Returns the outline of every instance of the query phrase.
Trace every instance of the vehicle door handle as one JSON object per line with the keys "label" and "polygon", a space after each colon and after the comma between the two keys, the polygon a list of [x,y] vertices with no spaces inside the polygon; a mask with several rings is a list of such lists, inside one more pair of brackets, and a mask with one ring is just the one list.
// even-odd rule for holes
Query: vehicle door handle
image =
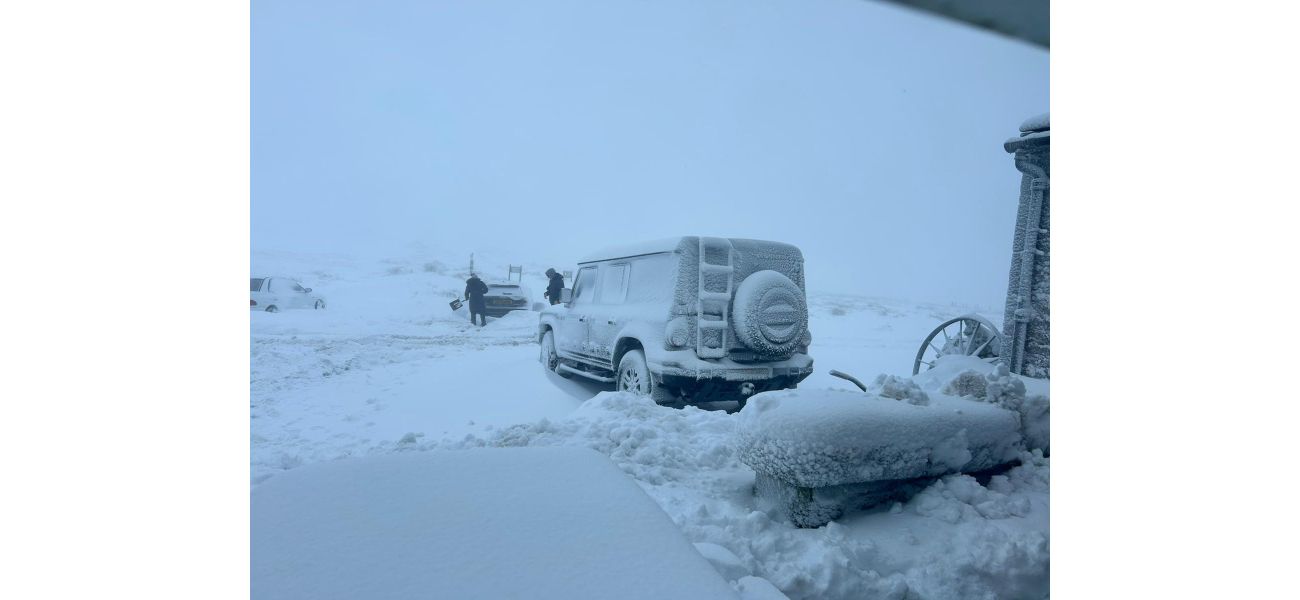
{"label": "vehicle door handle", "polygon": [[577,319],[581,322],[585,321],[585,317],[580,317]]}
{"label": "vehicle door handle", "polygon": [[615,325],[616,323],[617,322],[613,320],[609,320],[608,319],[607,324],[611,325]]}

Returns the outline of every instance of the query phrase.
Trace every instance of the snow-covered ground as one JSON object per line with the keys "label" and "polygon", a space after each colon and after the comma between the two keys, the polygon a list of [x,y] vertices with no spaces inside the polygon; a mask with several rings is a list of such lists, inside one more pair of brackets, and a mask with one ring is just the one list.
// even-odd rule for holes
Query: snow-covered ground
{"label": "snow-covered ground", "polygon": [[[758,509],[751,493],[755,473],[737,459],[733,435],[740,416],[719,410],[668,409],[595,383],[567,380],[545,373],[537,362],[536,313],[518,311],[478,329],[447,303],[463,291],[466,268],[441,254],[414,250],[406,257],[374,258],[255,252],[251,274],[294,276],[329,300],[328,310],[251,314],[251,478],[254,486],[286,470],[338,457],[498,446],[585,446],[607,455],[663,508],[691,541],[734,583],[750,575],[769,581],[791,598],[1039,598],[1047,596],[1049,459],[1027,454],[1022,465],[983,484],[963,474],[945,477],[905,504],[852,515],[819,529],[798,529]],[[984,308],[820,293],[810,280],[809,307],[816,370],[799,389],[857,389],[827,372],[834,368],[868,381],[880,373],[909,375],[917,346],[935,325],[948,318],[976,310],[1001,324],[1001,313]],[[489,281],[503,277],[509,257],[478,256],[477,266]],[[546,266],[569,270],[571,265],[525,265],[524,281],[540,299]]]}

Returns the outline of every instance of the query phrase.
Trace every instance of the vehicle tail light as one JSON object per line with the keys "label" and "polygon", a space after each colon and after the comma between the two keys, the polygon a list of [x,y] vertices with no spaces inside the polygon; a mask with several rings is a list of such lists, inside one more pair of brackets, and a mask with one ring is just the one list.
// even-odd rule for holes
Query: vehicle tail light
{"label": "vehicle tail light", "polygon": [[255,300],[250,299],[250,306],[257,306],[257,304]]}

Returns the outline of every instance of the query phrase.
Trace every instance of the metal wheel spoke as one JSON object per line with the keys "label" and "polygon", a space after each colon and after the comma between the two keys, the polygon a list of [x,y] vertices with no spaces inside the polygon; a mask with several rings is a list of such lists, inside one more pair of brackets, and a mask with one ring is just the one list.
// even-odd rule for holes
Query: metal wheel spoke
{"label": "metal wheel spoke", "polygon": [[978,357],[979,354],[992,342],[994,338],[990,336],[972,353],[969,355]]}

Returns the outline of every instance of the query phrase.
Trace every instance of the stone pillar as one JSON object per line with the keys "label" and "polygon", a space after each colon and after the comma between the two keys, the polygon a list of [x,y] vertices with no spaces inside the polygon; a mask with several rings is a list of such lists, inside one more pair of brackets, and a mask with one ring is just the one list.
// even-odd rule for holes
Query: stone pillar
{"label": "stone pillar", "polygon": [[1003,333],[1003,346],[1000,353],[1014,373],[1037,378],[1050,378],[1050,124],[1048,114],[1026,120],[1020,127],[1021,136],[1009,139],[1004,145],[1006,151],[1014,154],[1015,167],[1023,173],[1017,218],[1014,235],[1012,262],[1008,285]]}

